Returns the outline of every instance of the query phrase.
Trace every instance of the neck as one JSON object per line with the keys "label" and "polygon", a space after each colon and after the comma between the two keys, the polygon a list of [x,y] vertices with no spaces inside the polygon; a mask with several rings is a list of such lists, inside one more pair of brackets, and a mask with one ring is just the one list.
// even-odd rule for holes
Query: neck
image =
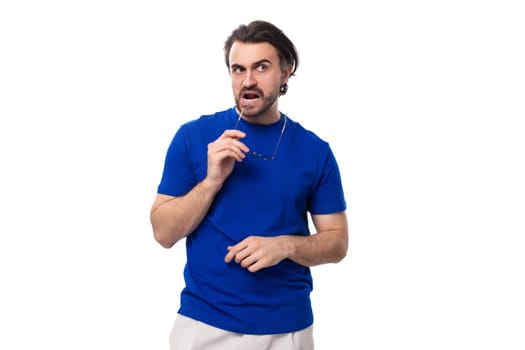
{"label": "neck", "polygon": [[239,111],[239,108],[236,108],[237,113],[246,121],[254,124],[267,125],[275,123],[279,121],[281,117],[281,114],[276,106],[268,110],[263,112],[257,112],[253,113],[248,109]]}

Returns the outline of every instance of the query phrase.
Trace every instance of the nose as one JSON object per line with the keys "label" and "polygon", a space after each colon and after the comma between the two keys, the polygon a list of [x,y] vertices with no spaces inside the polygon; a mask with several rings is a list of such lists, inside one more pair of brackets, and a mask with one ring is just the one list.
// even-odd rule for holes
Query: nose
{"label": "nose", "polygon": [[243,81],[243,87],[248,88],[252,87],[256,85],[256,82],[252,73],[250,70],[247,70]]}

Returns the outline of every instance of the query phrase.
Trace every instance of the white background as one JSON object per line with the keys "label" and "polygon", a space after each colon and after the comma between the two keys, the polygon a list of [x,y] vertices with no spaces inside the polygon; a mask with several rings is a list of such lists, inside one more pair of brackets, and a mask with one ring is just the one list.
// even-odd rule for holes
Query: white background
{"label": "white background", "polygon": [[153,240],[148,214],[161,174],[166,147],[181,122],[234,105],[222,52],[223,41],[237,25],[259,18],[272,21],[287,33],[299,49],[301,61],[296,76],[291,79],[289,94],[281,99],[281,110],[330,142],[340,163],[347,198],[351,240],[348,255],[344,262],[312,268],[316,284],[312,296],[316,315],[315,334],[318,349],[525,349],[525,308],[525,187],[524,182],[525,14],[516,1],[287,1],[39,1],[7,0],[0,4],[0,216],[0,349],[167,349],[167,338],[178,307],[184,258],[183,243],[167,251]]}

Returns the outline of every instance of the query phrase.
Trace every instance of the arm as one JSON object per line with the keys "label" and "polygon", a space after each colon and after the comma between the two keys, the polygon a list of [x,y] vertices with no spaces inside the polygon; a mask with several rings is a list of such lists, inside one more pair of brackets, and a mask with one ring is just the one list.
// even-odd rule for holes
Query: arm
{"label": "arm", "polygon": [[206,184],[206,179],[196,185],[192,190],[185,195],[180,197],[175,197],[161,194],[157,194],[151,210],[150,217],[155,239],[165,248],[170,248],[177,242],[191,233],[203,219],[210,206],[217,191],[217,189]]}
{"label": "arm", "polygon": [[348,247],[348,232],[347,221],[345,212],[325,215],[313,215],[312,218],[317,233],[309,236],[294,236],[290,237],[290,244],[288,258],[300,264],[307,266],[312,266],[329,263],[336,263],[341,261],[346,255]]}
{"label": "arm", "polygon": [[228,247],[228,251],[224,261],[228,263],[234,260],[253,273],[260,269],[272,266],[287,258],[299,264],[306,266],[312,266],[329,263],[336,263],[342,260],[346,255],[348,247],[348,232],[347,221],[345,212],[312,216],[313,223],[318,233],[307,236],[287,235],[271,237],[250,236],[234,246]]}
{"label": "arm", "polygon": [[198,226],[205,216],[211,205],[215,196],[233,169],[235,161],[242,161],[249,150],[239,139],[245,137],[244,133],[238,130],[226,130],[218,139],[208,145],[207,176],[186,194],[179,197],[157,194],[150,212],[150,218],[155,238],[164,248],[170,248],[181,239],[186,237]]}

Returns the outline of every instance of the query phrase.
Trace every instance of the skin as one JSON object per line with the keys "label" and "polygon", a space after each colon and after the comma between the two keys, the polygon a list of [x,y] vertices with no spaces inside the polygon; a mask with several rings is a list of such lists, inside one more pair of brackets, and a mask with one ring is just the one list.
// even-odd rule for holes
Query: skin
{"label": "skin", "polygon": [[[151,209],[150,217],[155,239],[165,248],[171,248],[175,243],[189,235],[204,218],[212,203],[215,196],[232,171],[236,162],[242,162],[249,149],[241,140],[246,136],[244,132],[237,130],[225,130],[220,137],[208,145],[207,176],[184,196],[176,197],[161,194],[157,194]],[[290,259],[301,265],[308,266],[339,262],[346,256],[348,245],[348,226],[345,212],[323,215],[312,215],[312,220],[316,233],[307,236],[291,235],[284,235],[272,237],[250,236],[236,244],[225,248],[225,263],[234,262],[252,272],[275,265],[285,259]],[[280,117],[278,106],[279,87],[289,80],[291,67],[281,68],[277,52],[273,46],[267,43],[248,43],[234,42],[229,57],[232,89],[238,111],[243,111],[243,118],[251,123],[268,124],[277,122]]]}

